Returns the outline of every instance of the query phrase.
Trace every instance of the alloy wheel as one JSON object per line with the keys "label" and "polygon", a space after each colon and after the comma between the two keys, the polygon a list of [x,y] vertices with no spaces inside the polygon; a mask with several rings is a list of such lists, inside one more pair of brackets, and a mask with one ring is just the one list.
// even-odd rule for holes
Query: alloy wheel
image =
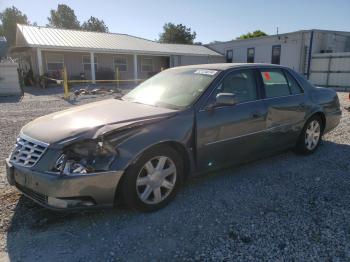
{"label": "alloy wheel", "polygon": [[310,122],[306,130],[305,135],[305,144],[307,149],[311,151],[312,150],[316,147],[319,141],[321,133],[321,128],[319,122],[316,120],[314,120]]}
{"label": "alloy wheel", "polygon": [[140,200],[147,204],[157,204],[161,202],[169,196],[175,186],[177,174],[176,167],[174,163],[169,157],[163,156],[158,156],[153,158],[144,164],[139,173],[136,180],[136,188],[138,196]]}

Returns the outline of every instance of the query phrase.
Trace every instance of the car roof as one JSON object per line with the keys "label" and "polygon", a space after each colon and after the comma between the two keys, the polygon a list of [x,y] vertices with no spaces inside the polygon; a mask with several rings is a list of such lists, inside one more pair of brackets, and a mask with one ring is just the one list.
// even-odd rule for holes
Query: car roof
{"label": "car roof", "polygon": [[192,65],[175,67],[176,70],[176,68],[178,69],[182,68],[184,69],[188,68],[189,69],[201,69],[220,70],[222,71],[233,68],[238,68],[242,67],[243,68],[250,67],[254,68],[261,67],[265,67],[282,68],[286,68],[286,67],[279,65],[272,64],[258,63],[216,63],[214,64],[206,64]]}

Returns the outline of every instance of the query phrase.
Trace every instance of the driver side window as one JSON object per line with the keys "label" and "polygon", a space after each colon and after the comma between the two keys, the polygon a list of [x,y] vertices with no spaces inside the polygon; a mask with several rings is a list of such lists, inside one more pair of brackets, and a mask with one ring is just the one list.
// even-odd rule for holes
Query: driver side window
{"label": "driver side window", "polygon": [[236,99],[239,103],[251,101],[258,99],[256,81],[254,72],[248,69],[244,70],[235,71],[231,73],[223,79],[222,83],[220,84],[215,93],[215,97],[219,93],[230,93],[234,94]]}

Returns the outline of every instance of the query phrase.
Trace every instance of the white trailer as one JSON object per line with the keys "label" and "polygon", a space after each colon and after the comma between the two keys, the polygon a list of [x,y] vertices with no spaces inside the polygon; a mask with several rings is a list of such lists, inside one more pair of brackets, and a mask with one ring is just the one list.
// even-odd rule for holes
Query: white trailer
{"label": "white trailer", "polygon": [[339,87],[350,88],[350,52],[344,52],[342,53],[316,54],[312,55],[311,70],[310,79],[314,84],[319,86],[334,87]]}
{"label": "white trailer", "polygon": [[[323,53],[327,54],[331,53],[350,52],[350,32],[333,31],[323,30],[303,30],[294,32],[248,39],[242,39],[223,42],[216,42],[208,45],[208,47],[226,56],[226,62],[247,63],[245,62],[266,63],[272,63],[284,65],[290,67],[308,77],[310,77],[311,71],[312,59],[314,55]],[[334,59],[332,63],[338,64],[338,60]]]}

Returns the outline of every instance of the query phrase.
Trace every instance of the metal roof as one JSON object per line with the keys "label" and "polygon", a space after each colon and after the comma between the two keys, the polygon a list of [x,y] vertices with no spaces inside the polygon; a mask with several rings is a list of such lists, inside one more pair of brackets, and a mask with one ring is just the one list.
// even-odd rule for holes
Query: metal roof
{"label": "metal roof", "polygon": [[222,55],[204,46],[196,45],[172,44],[164,44],[149,40],[125,34],[106,33],[72,30],[51,28],[34,26],[23,25],[17,24],[17,34],[22,34],[27,46],[34,47],[39,47],[49,49],[63,49],[85,51],[100,51],[113,52],[157,54],[170,55],[184,55],[207,56],[222,56]]}

